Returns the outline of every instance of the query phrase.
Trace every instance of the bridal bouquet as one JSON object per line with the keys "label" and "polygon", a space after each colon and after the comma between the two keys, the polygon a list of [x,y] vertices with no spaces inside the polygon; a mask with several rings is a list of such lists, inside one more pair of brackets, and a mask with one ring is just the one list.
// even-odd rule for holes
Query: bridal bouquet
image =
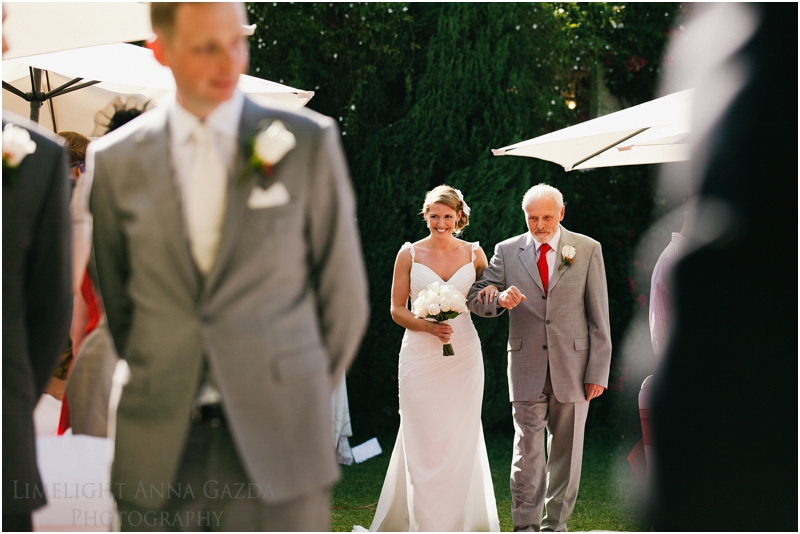
{"label": "bridal bouquet", "polygon": [[[412,312],[419,318],[435,320],[437,322],[445,322],[456,317],[467,310],[466,297],[452,285],[442,284],[433,282],[420,292],[412,307]],[[451,356],[455,354],[451,344],[444,344],[443,349],[443,356]]]}

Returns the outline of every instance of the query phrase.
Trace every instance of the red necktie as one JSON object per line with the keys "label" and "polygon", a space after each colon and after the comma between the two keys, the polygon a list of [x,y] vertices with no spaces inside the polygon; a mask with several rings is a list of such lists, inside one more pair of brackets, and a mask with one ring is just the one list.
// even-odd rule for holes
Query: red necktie
{"label": "red necktie", "polygon": [[549,277],[549,268],[546,256],[547,251],[551,249],[549,244],[545,243],[540,246],[539,250],[540,254],[537,264],[538,269],[541,279],[543,288],[546,295],[548,291]]}

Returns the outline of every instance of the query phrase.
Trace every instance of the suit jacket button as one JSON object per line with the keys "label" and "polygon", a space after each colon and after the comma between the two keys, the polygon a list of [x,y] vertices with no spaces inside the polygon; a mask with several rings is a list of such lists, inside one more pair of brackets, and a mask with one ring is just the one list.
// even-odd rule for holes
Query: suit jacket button
{"label": "suit jacket button", "polygon": [[543,294],[542,297],[542,299],[546,299],[546,295]]}
{"label": "suit jacket button", "polygon": [[550,320],[546,320],[545,323],[547,325],[551,324],[550,323]]}
{"label": "suit jacket button", "polygon": [[547,350],[548,346],[547,345],[543,345],[543,349],[546,350]]}

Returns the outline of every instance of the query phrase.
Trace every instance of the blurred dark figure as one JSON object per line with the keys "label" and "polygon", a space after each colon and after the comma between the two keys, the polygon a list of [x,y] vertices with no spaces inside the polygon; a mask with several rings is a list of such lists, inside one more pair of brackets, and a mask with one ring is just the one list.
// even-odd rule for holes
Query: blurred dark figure
{"label": "blurred dark figure", "polygon": [[[2,237],[2,315],[3,319],[2,350],[2,486],[2,531],[32,531],[31,513],[46,503],[43,485],[37,469],[33,412],[64,347],[71,319],[69,193],[65,151],[53,136],[28,121],[3,112]],[[35,143],[35,151],[20,150],[20,144],[5,136],[15,132]],[[9,49],[3,35],[3,52]]]}
{"label": "blurred dark figure", "polygon": [[121,97],[117,97],[104,109],[97,113],[95,120],[95,129],[93,135],[102,136],[115,130],[153,108],[151,101],[146,101],[142,103],[134,97],[130,97],[123,100]]}
{"label": "blurred dark figure", "polygon": [[[796,531],[798,494],[797,405],[797,279],[798,113],[797,100],[797,4],[710,4],[703,16],[706,30],[699,41],[730,48],[731,55],[720,54],[717,46],[694,49],[694,54],[673,57],[675,70],[712,58],[716,63],[698,75],[693,131],[699,134],[686,177],[696,187],[697,212],[689,226],[687,255],[675,265],[675,327],[653,389],[652,410],[655,445],[655,470],[650,515],[656,531]],[[737,30],[745,37],[735,43]]]}

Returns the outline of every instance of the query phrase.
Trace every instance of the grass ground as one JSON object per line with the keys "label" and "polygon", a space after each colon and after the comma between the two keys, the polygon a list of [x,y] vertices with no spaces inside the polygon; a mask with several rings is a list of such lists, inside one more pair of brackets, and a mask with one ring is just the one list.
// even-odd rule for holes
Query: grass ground
{"label": "grass ground", "polygon": [[[635,477],[625,461],[634,444],[630,438],[614,439],[609,436],[593,439],[588,435],[584,453],[581,484],[577,503],[568,525],[570,531],[608,530],[613,531],[638,531],[649,530],[638,511],[638,502],[641,492]],[[368,529],[375,511],[394,442],[394,436],[377,436],[384,453],[363,463],[342,467],[342,478],[333,491],[332,531],[350,531],[354,525],[361,525]],[[497,431],[486,434],[486,442],[502,531],[513,531],[510,509],[509,479],[513,431]]]}

